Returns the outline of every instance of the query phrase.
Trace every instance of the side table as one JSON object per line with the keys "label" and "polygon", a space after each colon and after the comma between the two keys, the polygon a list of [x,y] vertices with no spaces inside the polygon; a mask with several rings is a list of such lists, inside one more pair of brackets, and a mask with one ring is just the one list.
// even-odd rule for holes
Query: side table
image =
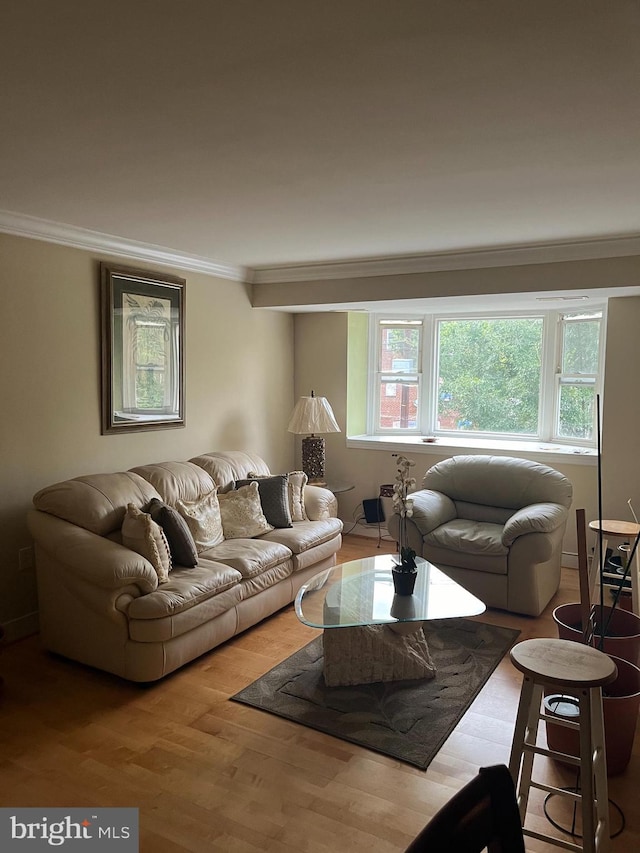
{"label": "side table", "polygon": [[355,484],[347,482],[341,481],[335,481],[329,480],[324,484],[324,488],[326,488],[330,491],[335,495],[355,489]]}

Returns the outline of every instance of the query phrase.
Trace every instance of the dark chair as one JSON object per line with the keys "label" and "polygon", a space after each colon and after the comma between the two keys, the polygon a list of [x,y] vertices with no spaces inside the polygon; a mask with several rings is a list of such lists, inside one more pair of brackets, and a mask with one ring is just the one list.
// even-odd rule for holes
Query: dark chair
{"label": "dark chair", "polygon": [[491,853],[525,853],[523,834],[513,781],[508,769],[504,764],[479,769],[479,774],[459,791],[440,809],[404,853],[479,853],[486,848]]}

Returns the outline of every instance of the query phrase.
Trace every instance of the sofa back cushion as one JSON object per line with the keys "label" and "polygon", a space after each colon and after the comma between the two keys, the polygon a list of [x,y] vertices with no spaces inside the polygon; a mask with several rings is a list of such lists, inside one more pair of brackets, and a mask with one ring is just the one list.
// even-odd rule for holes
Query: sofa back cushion
{"label": "sofa back cushion", "polygon": [[176,507],[178,500],[192,502],[198,500],[213,490],[215,485],[210,476],[200,467],[189,462],[176,462],[171,461],[135,467],[131,470],[150,483],[166,503]]}
{"label": "sofa back cushion", "polygon": [[116,473],[87,475],[51,485],[37,492],[33,499],[34,506],[39,510],[51,514],[97,534],[104,536],[120,530],[129,503],[144,510],[152,499],[161,497],[151,484],[133,471]]}
{"label": "sofa back cushion", "polygon": [[423,487],[443,493],[453,500],[515,510],[531,504],[547,502],[557,503],[568,508],[572,500],[572,484],[562,473],[545,465],[519,458],[478,455],[474,456],[454,456],[437,464],[427,471],[423,480]]}
{"label": "sofa back cushion", "polygon": [[225,492],[234,487],[235,481],[249,478],[252,472],[260,476],[269,475],[271,471],[262,458],[255,454],[242,451],[222,451],[207,453],[193,458],[189,461],[204,469],[218,486],[218,492]]}
{"label": "sofa back cushion", "polygon": [[504,525],[506,522],[514,513],[514,509],[482,504],[471,503],[464,501],[454,501],[458,519],[472,520],[477,522]]}

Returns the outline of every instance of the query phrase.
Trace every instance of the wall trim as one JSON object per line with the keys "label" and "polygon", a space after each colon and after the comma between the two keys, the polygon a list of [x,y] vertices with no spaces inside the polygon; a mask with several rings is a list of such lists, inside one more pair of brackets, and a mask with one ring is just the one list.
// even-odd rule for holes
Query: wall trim
{"label": "wall trim", "polygon": [[250,276],[248,268],[229,265],[207,258],[192,255],[152,244],[148,244],[87,229],[0,209],[0,232],[77,248],[140,261],[147,261],[178,269],[191,271],[237,281],[246,282]]}
{"label": "wall trim", "polygon": [[516,246],[508,246],[474,250],[391,257],[385,257],[316,264],[286,265],[278,267],[256,267],[251,273],[251,283],[256,284],[265,284],[389,275],[535,264],[563,261],[585,260],[636,255],[640,254],[640,235],[629,235],[609,238]]}
{"label": "wall trim", "polygon": [[156,263],[170,267],[253,284],[267,284],[391,275],[545,263],[640,255],[640,235],[627,235],[571,241],[516,245],[471,250],[358,259],[353,260],[250,268],[232,265],[153,244],[149,244],[80,227],[6,210],[0,210],[0,232],[130,259]]}

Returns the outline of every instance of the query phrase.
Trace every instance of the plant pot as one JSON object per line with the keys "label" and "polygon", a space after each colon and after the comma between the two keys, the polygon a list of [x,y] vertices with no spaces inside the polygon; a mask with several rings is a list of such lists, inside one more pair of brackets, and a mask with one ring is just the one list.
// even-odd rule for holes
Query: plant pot
{"label": "plant pot", "polygon": [[[640,707],[640,668],[626,660],[610,655],[618,667],[618,674],[615,681],[603,688],[603,705],[607,774],[613,776],[622,773],[626,768],[631,757],[638,715]],[[546,728],[547,742],[550,749],[579,757],[579,732],[547,721]],[[551,697],[547,697],[544,702],[548,713],[560,717],[575,718],[575,700],[570,697],[562,697],[563,701],[559,704],[553,702]]]}
{"label": "plant pot", "polygon": [[[608,630],[602,649],[607,654],[621,658],[635,665],[640,665],[640,617],[631,612],[616,607],[611,615],[612,610],[611,606],[604,606],[604,625],[610,619]],[[553,618],[556,624],[559,638],[581,642],[583,629],[580,613],[581,606],[578,602],[558,606],[553,612]],[[598,604],[595,608],[596,625],[602,624],[601,615],[601,608]],[[597,636],[593,645],[600,648]]]}
{"label": "plant pot", "polygon": [[401,596],[411,596],[413,593],[417,576],[417,571],[415,568],[410,571],[404,571],[394,568],[392,572],[393,581],[395,594]]}
{"label": "plant pot", "polygon": [[[608,633],[603,642],[603,651],[614,659],[618,668],[618,675],[615,681],[603,689],[603,708],[608,775],[616,775],[623,772],[630,760],[640,703],[640,617],[628,611],[616,608],[604,606],[604,624],[609,620]],[[581,642],[582,636],[582,625],[580,615],[580,603],[560,605],[553,612],[559,638]],[[547,741],[550,748],[573,755],[579,755],[578,732],[547,722]],[[557,716],[571,716],[571,701],[559,705]],[[596,625],[601,625],[601,608],[599,604],[595,608]],[[593,644],[599,648],[597,635]]]}

